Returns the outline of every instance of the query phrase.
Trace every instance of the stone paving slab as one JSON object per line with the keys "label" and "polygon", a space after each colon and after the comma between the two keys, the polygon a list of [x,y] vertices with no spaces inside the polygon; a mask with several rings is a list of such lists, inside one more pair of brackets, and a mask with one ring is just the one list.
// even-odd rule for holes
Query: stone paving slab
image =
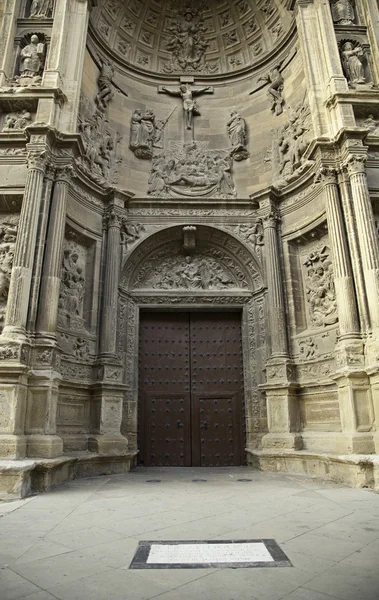
{"label": "stone paving slab", "polygon": [[[139,469],[129,474],[74,481],[31,499],[0,504],[0,600],[148,600],[268,600],[379,600],[379,495],[371,490],[347,488],[334,483],[280,474],[262,473],[244,467],[213,469]],[[269,569],[265,568],[241,569],[228,568],[135,570],[129,568],[139,542],[145,540],[240,540],[274,538],[292,563],[292,568]],[[160,479],[155,483],[147,483],[153,479]]]}

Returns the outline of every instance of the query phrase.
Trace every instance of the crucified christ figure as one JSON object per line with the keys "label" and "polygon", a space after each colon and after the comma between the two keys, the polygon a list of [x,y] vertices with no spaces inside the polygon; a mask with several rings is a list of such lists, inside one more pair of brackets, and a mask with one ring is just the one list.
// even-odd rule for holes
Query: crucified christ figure
{"label": "crucified christ figure", "polygon": [[185,126],[187,130],[192,130],[193,116],[198,116],[201,114],[198,107],[196,102],[193,98],[193,96],[208,92],[212,94],[213,90],[210,86],[198,88],[190,88],[188,84],[182,84],[177,88],[171,88],[164,86],[159,90],[174,96],[181,96],[183,103],[183,110],[185,114]]}

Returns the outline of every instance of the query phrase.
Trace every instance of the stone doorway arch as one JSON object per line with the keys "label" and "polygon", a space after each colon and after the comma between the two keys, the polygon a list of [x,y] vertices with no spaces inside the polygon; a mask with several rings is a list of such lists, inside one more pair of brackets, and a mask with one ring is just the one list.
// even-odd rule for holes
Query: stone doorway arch
{"label": "stone doorway arch", "polygon": [[145,238],[135,246],[124,262],[119,289],[118,342],[118,352],[125,365],[125,393],[123,409],[122,434],[126,436],[131,450],[138,450],[138,341],[140,314],[141,310],[178,311],[241,311],[242,320],[246,441],[249,448],[258,446],[261,438],[267,431],[267,423],[265,399],[258,386],[264,382],[264,369],[267,356],[266,321],[266,288],[263,275],[262,256],[263,248],[254,247],[254,252],[233,234],[216,227],[194,223],[177,225],[161,229]]}

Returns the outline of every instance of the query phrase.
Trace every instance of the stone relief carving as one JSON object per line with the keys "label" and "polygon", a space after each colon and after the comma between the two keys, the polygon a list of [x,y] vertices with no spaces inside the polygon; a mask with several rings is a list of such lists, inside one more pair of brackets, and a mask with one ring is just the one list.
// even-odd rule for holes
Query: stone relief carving
{"label": "stone relief carving", "polygon": [[315,358],[318,354],[318,347],[313,338],[308,336],[306,339],[300,341],[299,344],[300,356],[300,360],[306,360]]}
{"label": "stone relief carving", "polygon": [[132,245],[138,240],[139,240],[145,231],[145,226],[142,224],[128,221],[128,218],[123,218],[121,224],[121,244],[127,248]]}
{"label": "stone relief carving", "polygon": [[358,84],[365,84],[366,80],[364,70],[365,53],[360,43],[349,40],[347,41],[342,41],[340,46],[341,58],[343,69],[348,82],[349,86],[354,88]]}
{"label": "stone relief carving", "polygon": [[75,357],[81,360],[88,360],[90,351],[89,345],[89,341],[88,340],[84,338],[79,337],[74,341],[73,352]]}
{"label": "stone relief carving", "polygon": [[182,146],[172,147],[171,151],[157,154],[153,158],[151,171],[148,183],[148,194],[153,197],[209,197],[229,199],[237,197],[232,174],[232,159],[229,151],[221,150],[208,150],[203,143],[194,143]]}
{"label": "stone relief carving", "polygon": [[[122,159],[117,157],[117,147],[122,138],[118,132],[113,132],[110,127],[108,117],[108,105],[114,94],[112,86],[113,66],[109,63],[101,61],[101,70],[97,81],[98,87],[98,91],[95,100],[97,108],[88,116],[79,116],[78,130],[81,134],[85,152],[84,155],[76,160],[77,165],[94,181],[101,186],[117,182],[117,178],[118,166]],[[83,109],[82,106],[82,113],[90,113],[90,109]],[[81,103],[84,104],[82,97]]]}
{"label": "stone relief carving", "polygon": [[53,6],[53,0],[32,0],[30,11],[29,18],[41,18],[48,17],[48,18],[52,16]]}
{"label": "stone relief carving", "polygon": [[364,127],[368,129],[371,136],[375,136],[375,137],[379,136],[379,120],[375,119],[373,114],[369,114],[367,118],[363,120],[359,120],[359,125]]}
{"label": "stone relief carving", "polygon": [[261,257],[262,248],[264,245],[264,240],[263,225],[259,220],[257,223],[249,225],[241,225],[237,226],[236,231],[247,243],[253,247],[253,249],[258,256]]}
{"label": "stone relief carving", "polygon": [[15,245],[17,236],[19,217],[18,215],[8,215],[6,216],[0,217],[0,328],[3,327],[6,310],[11,274],[13,262]]}
{"label": "stone relief carving", "polygon": [[193,128],[193,117],[201,115],[200,111],[194,96],[206,93],[213,93],[213,87],[209,86],[199,87],[191,86],[186,83],[181,85],[178,87],[172,87],[162,86],[158,88],[158,92],[181,97],[185,121],[185,129],[190,130]]}
{"label": "stone relief carving", "polygon": [[32,123],[32,119],[31,114],[26,108],[21,111],[16,113],[9,113],[5,115],[3,129],[2,127],[2,132],[14,131],[18,130],[22,130]]}
{"label": "stone relief carving", "polygon": [[166,49],[172,53],[172,57],[169,63],[165,65],[163,70],[169,73],[173,72],[192,73],[200,71],[209,72],[215,69],[205,61],[205,52],[209,44],[205,37],[206,28],[202,11],[202,6],[194,2],[186,2],[185,5],[178,10],[177,5],[173,7],[177,12],[177,18],[171,21],[167,28],[167,36]]}
{"label": "stone relief carving", "polygon": [[258,82],[262,81],[269,84],[268,90],[268,94],[271,104],[271,110],[276,116],[280,115],[283,111],[284,99],[282,94],[284,87],[284,80],[280,70],[280,64],[272,69],[265,75],[258,78]]}
{"label": "stone relief carving", "polygon": [[167,258],[157,264],[151,274],[147,276],[145,280],[139,284],[139,288],[145,288],[171,290],[214,290],[227,289],[239,287],[232,274],[220,263],[214,259],[197,254],[194,256],[188,256],[180,255]]}
{"label": "stone relief carving", "polygon": [[355,17],[353,5],[351,0],[331,0],[331,7],[332,17],[335,24],[342,25],[349,25],[354,23]]}
{"label": "stone relief carving", "polygon": [[148,108],[143,114],[140,109],[136,109],[133,114],[131,119],[129,148],[131,149],[137,158],[150,160],[153,157],[153,148],[164,149],[164,130],[171,116],[177,108],[175,107],[166,119],[156,119],[154,112]]}
{"label": "stone relief carving", "polygon": [[247,140],[247,129],[245,119],[236,111],[232,111],[229,119],[227,125],[228,134],[232,149],[231,150],[231,154],[234,160],[241,161],[249,157],[249,153],[246,148]]}
{"label": "stone relief carving", "polygon": [[46,52],[46,46],[44,42],[40,41],[39,36],[32,33],[29,43],[26,37],[26,45],[21,49],[20,56],[19,76],[16,78],[20,84],[25,85],[32,83],[38,83],[42,81],[42,76]]}
{"label": "stone relief carving", "polygon": [[83,303],[85,291],[85,265],[86,253],[85,248],[74,242],[68,242],[66,241],[64,245],[59,302],[58,304],[60,313],[59,325],[68,325],[76,329],[82,329],[84,326],[83,311]]}
{"label": "stone relief carving", "polygon": [[333,269],[329,250],[325,245],[319,249],[316,249],[309,254],[303,264],[305,268],[304,281],[305,294],[308,308],[309,321],[312,326],[321,327],[334,324],[338,321],[337,304],[333,276]]}
{"label": "stone relief carving", "polygon": [[310,140],[308,135],[311,128],[310,112],[308,104],[304,104],[298,106],[290,115],[289,122],[277,130],[276,134],[273,139],[272,157],[272,161],[274,169],[273,177],[275,186],[279,188],[283,187],[292,181],[313,164],[309,161],[305,161],[304,154],[309,144]]}

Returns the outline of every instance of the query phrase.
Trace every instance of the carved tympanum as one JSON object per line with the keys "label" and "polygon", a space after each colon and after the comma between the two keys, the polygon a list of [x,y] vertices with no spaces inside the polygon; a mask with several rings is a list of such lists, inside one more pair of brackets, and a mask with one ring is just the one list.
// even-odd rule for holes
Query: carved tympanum
{"label": "carved tympanum", "polygon": [[214,258],[198,254],[193,256],[178,254],[179,255],[167,257],[152,264],[152,269],[146,276],[136,287],[140,289],[185,290],[217,290],[235,288],[241,287],[230,269]]}
{"label": "carved tympanum", "polygon": [[321,249],[313,251],[306,259],[304,263],[305,270],[304,285],[310,323],[313,326],[320,327],[330,325],[336,323],[338,319],[336,296],[333,277],[333,269],[328,247],[322,247]]}
{"label": "carved tympanum", "polygon": [[157,155],[153,158],[152,167],[148,184],[148,194],[154,197],[173,197],[177,196],[188,197],[196,197],[235,198],[236,192],[231,170],[232,166],[232,159],[229,152],[224,150],[207,150],[203,144],[194,143],[178,147],[162,154]]}
{"label": "carved tympanum", "polygon": [[3,326],[5,315],[9,289],[12,268],[14,255],[14,250],[17,234],[19,216],[6,216],[0,219],[0,325],[1,329]]}

